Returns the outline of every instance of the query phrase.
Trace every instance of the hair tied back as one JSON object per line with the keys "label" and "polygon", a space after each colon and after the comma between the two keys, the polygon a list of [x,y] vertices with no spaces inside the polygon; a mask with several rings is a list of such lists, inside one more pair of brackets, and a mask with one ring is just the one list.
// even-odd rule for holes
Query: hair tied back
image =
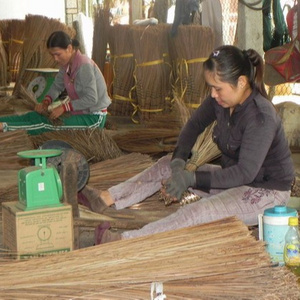
{"label": "hair tied back", "polygon": [[213,51],[212,55],[213,57],[217,57],[220,53],[220,50],[216,50],[218,51]]}

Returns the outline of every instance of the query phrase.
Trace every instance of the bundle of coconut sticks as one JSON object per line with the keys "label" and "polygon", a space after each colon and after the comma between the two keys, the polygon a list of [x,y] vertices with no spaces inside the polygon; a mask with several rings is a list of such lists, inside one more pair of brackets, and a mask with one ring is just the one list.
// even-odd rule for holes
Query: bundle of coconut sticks
{"label": "bundle of coconut sticks", "polygon": [[213,130],[214,126],[216,123],[214,122],[213,124],[206,128],[204,132],[198,136],[197,140],[192,149],[192,153],[191,157],[188,161],[186,167],[187,170],[191,171],[195,171],[200,166],[206,163],[208,163],[220,157],[221,153],[219,149],[212,139]]}
{"label": "bundle of coconut sticks", "polygon": [[81,153],[85,157],[87,161],[91,163],[95,163],[103,160],[115,158],[121,156],[122,152],[106,130],[98,128],[98,129],[70,130],[62,130],[56,131],[46,132],[42,134],[30,137],[35,147],[36,148],[41,147],[46,141],[53,140],[57,140],[65,142],[73,148]]}
{"label": "bundle of coconut sticks", "polygon": [[154,161],[149,155],[138,153],[130,153],[119,156],[113,159],[109,159],[96,163],[90,165],[90,175],[89,179],[88,184],[89,185],[100,190],[105,190],[113,186],[123,182],[127,180],[148,168],[153,165]]}
{"label": "bundle of coconut sticks", "polygon": [[[190,171],[194,171],[200,166],[206,163],[208,163],[220,157],[221,153],[216,144],[212,139],[213,129],[217,122],[214,122],[206,128],[203,133],[199,135],[191,151],[191,156],[186,165],[186,169]],[[185,124],[191,116],[192,109],[186,106],[186,104],[181,100],[175,98],[174,101],[178,109],[182,124]]]}
{"label": "bundle of coconut sticks", "polygon": [[38,75],[36,72],[29,72],[25,69],[30,68],[56,68],[56,63],[50,55],[47,50],[46,46],[46,42],[51,33],[58,30],[62,30],[71,36],[71,38],[75,36],[75,32],[73,28],[69,27],[55,19],[51,19],[43,16],[35,15],[27,15],[25,19],[25,23],[24,42],[22,51],[21,58],[19,73],[13,93],[14,94],[18,94],[21,85],[27,87],[31,80]]}
{"label": "bundle of coconut sticks", "polygon": [[192,108],[198,107],[204,100],[208,93],[208,88],[205,82],[203,74],[203,62],[206,60],[213,49],[214,41],[214,37],[212,29],[210,27],[206,27],[199,25],[179,25],[177,36],[169,38],[170,52],[175,65],[174,74],[175,78],[174,89],[174,96],[184,102],[188,106]]}
{"label": "bundle of coconut sticks", "polygon": [[180,131],[176,128],[158,128],[139,128],[128,131],[122,131],[113,135],[113,138],[116,143],[123,151],[143,153],[146,154],[157,154],[163,152],[171,152],[174,150],[176,141]]}
{"label": "bundle of coconut sticks", "polygon": [[24,25],[25,21],[23,20],[11,19],[13,20],[4,20],[0,21],[0,30],[2,34],[3,43],[7,54],[8,66],[8,74],[9,82],[15,82],[18,74],[20,63],[20,59],[23,46],[24,38]]}
{"label": "bundle of coconut sticks", "polygon": [[23,167],[29,165],[28,159],[22,159],[16,154],[21,151],[30,150],[34,149],[33,144],[25,131],[19,130],[18,131],[6,132],[1,132],[0,155],[0,164],[3,169],[11,170],[20,169],[23,165]]}
{"label": "bundle of coconut sticks", "polygon": [[137,105],[134,105],[133,121],[142,122],[145,120],[149,120],[154,114],[158,114],[163,112],[165,108],[166,102],[170,100],[171,85],[170,84],[171,66],[167,63],[165,58],[169,56],[167,37],[167,26],[161,26],[159,24],[154,26],[133,26],[131,30],[133,46],[133,51],[136,64],[134,73],[135,83],[135,87],[137,95]]}
{"label": "bundle of coconut sticks", "polygon": [[109,45],[111,57],[110,63],[112,64],[113,72],[112,99],[112,103],[109,108],[112,115],[121,116],[130,116],[133,112],[133,106],[130,102],[136,103],[136,96],[133,90],[134,84],[134,78],[133,74],[135,65],[132,46],[131,25],[116,25],[110,27],[110,32]]}
{"label": "bundle of coconut sticks", "polygon": [[103,8],[99,5],[95,7],[94,12],[94,28],[93,41],[92,58],[98,66],[102,72],[103,74],[104,72],[104,67],[106,59],[109,34],[109,25],[110,11],[108,7],[107,8]]}
{"label": "bundle of coconut sticks", "polygon": [[78,250],[54,256],[34,259],[26,261],[2,261],[0,272],[1,279],[0,297],[4,299],[58,299],[71,299],[149,299],[150,294],[152,299],[158,295],[156,290],[151,291],[151,286],[156,283],[162,283],[163,293],[167,299],[223,300],[228,299],[232,300],[249,299],[299,299],[299,290],[296,276],[284,267],[273,267],[261,241],[256,241],[244,224],[234,217],[201,225],[133,239],[119,241]]}
{"label": "bundle of coconut sticks", "polygon": [[7,59],[5,49],[3,43],[1,32],[0,33],[0,85],[1,87],[6,86],[8,85],[7,72]]}

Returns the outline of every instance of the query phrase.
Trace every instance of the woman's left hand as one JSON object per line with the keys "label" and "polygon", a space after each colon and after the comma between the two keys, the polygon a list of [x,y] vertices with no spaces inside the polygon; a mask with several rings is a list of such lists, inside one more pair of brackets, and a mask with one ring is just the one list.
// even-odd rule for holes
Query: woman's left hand
{"label": "woman's left hand", "polygon": [[170,177],[164,184],[164,188],[161,191],[164,195],[168,197],[173,201],[180,201],[182,195],[187,189],[195,184],[195,173],[184,170],[180,172],[177,172]]}
{"label": "woman's left hand", "polygon": [[56,119],[60,117],[64,112],[64,110],[63,106],[59,106],[55,108],[54,108],[52,112],[50,114],[49,118],[52,119]]}

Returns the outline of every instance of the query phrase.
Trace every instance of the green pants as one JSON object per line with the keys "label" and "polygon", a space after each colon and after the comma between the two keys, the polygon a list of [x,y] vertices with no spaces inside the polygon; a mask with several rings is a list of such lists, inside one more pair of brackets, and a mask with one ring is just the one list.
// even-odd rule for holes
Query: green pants
{"label": "green pants", "polygon": [[46,117],[36,112],[31,112],[21,115],[16,115],[6,116],[0,117],[0,122],[4,123],[3,131],[23,130],[27,131],[29,135],[36,135],[41,134],[45,132],[57,130],[82,129],[103,128],[105,124],[106,120],[106,113],[94,114],[86,114],[70,115],[61,117],[60,120],[59,125],[54,124]]}

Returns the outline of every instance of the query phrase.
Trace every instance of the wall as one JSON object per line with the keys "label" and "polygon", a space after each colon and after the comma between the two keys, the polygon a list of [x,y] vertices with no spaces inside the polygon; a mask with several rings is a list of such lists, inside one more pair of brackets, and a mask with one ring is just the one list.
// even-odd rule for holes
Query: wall
{"label": "wall", "polygon": [[62,22],[65,22],[65,0],[0,0],[0,19],[25,19],[26,14],[42,15],[50,18],[54,18],[58,19]]}

